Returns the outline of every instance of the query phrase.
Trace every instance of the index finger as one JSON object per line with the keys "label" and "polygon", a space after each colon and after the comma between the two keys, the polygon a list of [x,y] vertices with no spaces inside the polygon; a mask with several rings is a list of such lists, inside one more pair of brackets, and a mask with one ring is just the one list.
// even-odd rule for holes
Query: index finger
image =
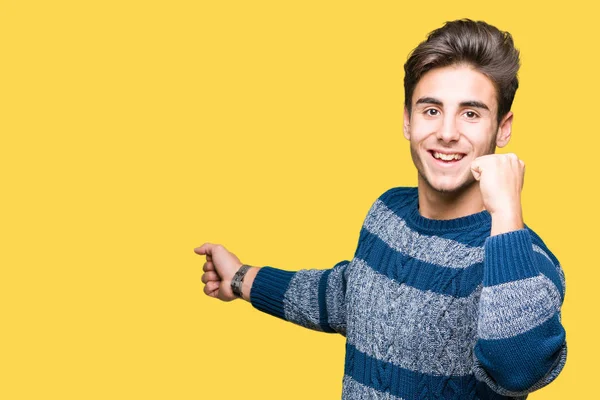
{"label": "index finger", "polygon": [[207,272],[210,271],[215,271],[215,269],[214,264],[210,261],[208,261],[204,263],[203,267],[203,271]]}

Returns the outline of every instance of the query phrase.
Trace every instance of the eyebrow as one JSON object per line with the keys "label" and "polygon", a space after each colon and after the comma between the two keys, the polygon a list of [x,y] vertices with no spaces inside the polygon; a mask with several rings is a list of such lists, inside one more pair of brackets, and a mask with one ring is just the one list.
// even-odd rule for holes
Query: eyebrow
{"label": "eyebrow", "polygon": [[[489,107],[485,103],[478,101],[473,100],[469,101],[464,101],[458,104],[461,107],[470,107],[484,109],[490,111]],[[440,106],[443,106],[443,103],[439,100],[435,98],[431,97],[422,97],[416,101],[416,104],[432,104]]]}

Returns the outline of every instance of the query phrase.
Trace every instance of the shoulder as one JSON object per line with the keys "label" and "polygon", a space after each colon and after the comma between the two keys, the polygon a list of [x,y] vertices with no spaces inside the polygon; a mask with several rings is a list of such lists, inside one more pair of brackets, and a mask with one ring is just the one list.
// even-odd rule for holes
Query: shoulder
{"label": "shoulder", "polygon": [[404,214],[417,199],[418,192],[416,187],[394,187],[387,190],[376,198],[370,207],[368,215],[384,213],[385,214],[391,211],[400,216]]}
{"label": "shoulder", "polygon": [[553,267],[548,270],[542,271],[545,275],[549,277],[561,291],[561,294],[564,300],[564,298],[566,287],[565,275],[560,262],[554,254],[549,249],[541,238],[535,231],[525,224],[525,228],[529,233],[532,240],[533,247],[533,251],[543,256],[550,261]]}
{"label": "shoulder", "polygon": [[555,265],[559,265],[559,261],[551,251],[542,239],[532,228],[525,224],[525,228],[529,233],[533,244],[534,250],[550,259]]}
{"label": "shoulder", "polygon": [[394,187],[387,190],[382,194],[378,198],[376,202],[380,202],[389,208],[393,210],[399,210],[405,207],[413,202],[417,198],[418,194],[417,187]]}

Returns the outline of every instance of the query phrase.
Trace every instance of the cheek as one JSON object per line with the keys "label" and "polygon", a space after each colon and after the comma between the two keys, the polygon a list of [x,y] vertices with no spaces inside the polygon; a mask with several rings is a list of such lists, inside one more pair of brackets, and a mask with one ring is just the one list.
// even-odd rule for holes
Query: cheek
{"label": "cheek", "polygon": [[410,133],[411,131],[411,141],[418,142],[425,138],[433,133],[435,133],[438,128],[439,122],[431,120],[431,121],[416,119],[412,122]]}
{"label": "cheek", "polygon": [[481,152],[487,153],[491,149],[495,149],[495,133],[492,129],[491,124],[474,124],[465,122],[460,128],[462,133],[466,137],[473,147]]}

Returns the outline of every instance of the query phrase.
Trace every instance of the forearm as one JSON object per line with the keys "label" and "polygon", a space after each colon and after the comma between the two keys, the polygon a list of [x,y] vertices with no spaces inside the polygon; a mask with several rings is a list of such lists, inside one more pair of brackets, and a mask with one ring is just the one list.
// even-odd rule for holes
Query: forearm
{"label": "forearm", "polygon": [[350,261],[344,260],[328,270],[310,269],[305,269],[297,271],[288,271],[266,266],[247,272],[252,274],[249,280],[243,282],[249,289],[242,291],[245,300],[250,301],[253,306],[259,310],[285,320],[310,329],[332,333],[337,332],[345,335],[345,309],[344,305],[345,291],[345,271]]}

